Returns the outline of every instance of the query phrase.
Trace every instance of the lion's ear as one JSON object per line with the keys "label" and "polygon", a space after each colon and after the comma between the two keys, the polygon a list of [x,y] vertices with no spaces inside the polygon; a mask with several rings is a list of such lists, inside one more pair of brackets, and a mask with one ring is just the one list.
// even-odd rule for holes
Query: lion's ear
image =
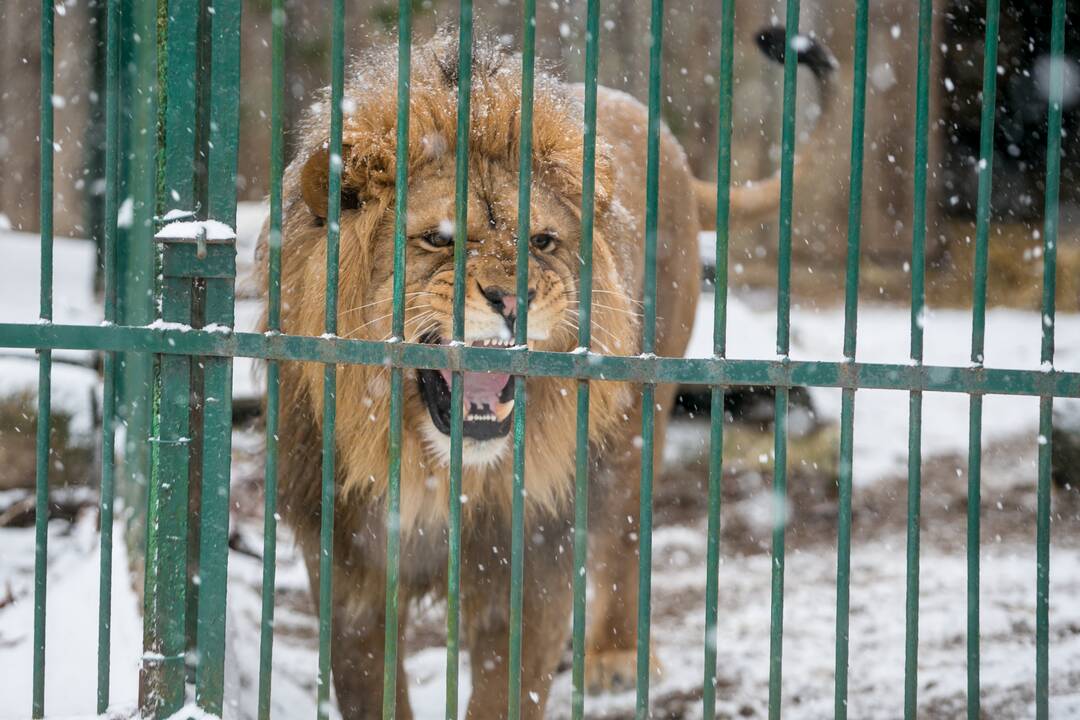
{"label": "lion's ear", "polygon": [[[324,145],[312,153],[302,168],[300,181],[302,198],[316,217],[325,219],[328,213],[329,179],[329,161],[330,157],[328,148]],[[353,173],[346,174],[345,170],[351,166],[352,145],[343,145],[342,152],[343,170],[341,192],[341,210],[357,209],[361,204],[360,185]]]}

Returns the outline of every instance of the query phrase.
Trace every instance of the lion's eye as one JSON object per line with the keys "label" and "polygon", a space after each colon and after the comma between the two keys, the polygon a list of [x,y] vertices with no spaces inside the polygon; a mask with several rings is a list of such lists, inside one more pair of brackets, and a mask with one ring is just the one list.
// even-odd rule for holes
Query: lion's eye
{"label": "lion's eye", "polygon": [[541,233],[530,237],[530,243],[536,250],[545,251],[553,249],[557,242],[557,238],[553,235],[546,233]]}
{"label": "lion's eye", "polygon": [[436,229],[423,234],[421,237],[421,242],[433,249],[445,248],[451,246],[454,241],[453,234],[440,229]]}

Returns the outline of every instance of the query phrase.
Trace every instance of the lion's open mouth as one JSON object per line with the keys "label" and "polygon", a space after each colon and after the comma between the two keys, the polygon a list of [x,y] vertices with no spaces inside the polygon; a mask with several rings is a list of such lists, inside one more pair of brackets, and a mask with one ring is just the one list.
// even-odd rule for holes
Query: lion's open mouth
{"label": "lion's open mouth", "polygon": [[[463,377],[463,436],[477,440],[486,440],[504,437],[509,433],[514,405],[511,375],[502,373],[464,372]],[[435,427],[444,434],[450,435],[451,413],[451,372],[447,370],[420,369],[416,372],[420,393],[426,404]],[[509,347],[511,342],[501,339],[476,340],[471,345],[479,347]],[[436,336],[426,336],[420,341],[429,344],[443,344],[445,340]]]}

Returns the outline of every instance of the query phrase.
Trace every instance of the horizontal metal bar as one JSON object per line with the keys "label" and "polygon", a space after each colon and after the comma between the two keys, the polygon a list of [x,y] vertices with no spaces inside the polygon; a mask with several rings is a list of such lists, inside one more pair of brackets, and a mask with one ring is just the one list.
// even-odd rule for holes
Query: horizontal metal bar
{"label": "horizontal metal bar", "polygon": [[311,337],[236,332],[232,333],[169,327],[92,326],[0,323],[0,347],[145,352],[171,354],[246,357],[275,360],[506,373],[531,376],[566,377],[615,381],[747,386],[821,387],[903,390],[1080,398],[1080,372],[899,364],[697,358],[635,357],[382,342],[326,337]]}

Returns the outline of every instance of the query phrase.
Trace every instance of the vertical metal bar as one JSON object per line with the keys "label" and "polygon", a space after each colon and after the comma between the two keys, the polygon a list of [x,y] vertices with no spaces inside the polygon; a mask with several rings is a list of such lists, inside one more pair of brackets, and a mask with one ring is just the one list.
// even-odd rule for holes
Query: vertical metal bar
{"label": "vertical metal bar", "polygon": [[[317,699],[317,717],[321,720],[328,720],[331,674],[332,594],[333,546],[335,492],[336,365],[326,364],[324,371],[322,438],[321,516],[319,592],[319,659]],[[337,330],[338,272],[340,229],[342,158],[342,102],[344,79],[344,0],[334,0],[332,18],[331,67],[330,150],[329,164],[325,306],[325,327],[327,334],[335,335]]]}
{"label": "vertical metal bar", "polygon": [[[276,572],[277,493],[279,447],[278,440],[280,401],[279,362],[270,360],[267,371],[266,432],[266,453],[264,483],[264,523],[262,600],[258,704],[258,720],[269,720],[270,714]],[[282,182],[284,166],[282,113],[284,105],[284,37],[285,15],[284,0],[272,0],[271,16],[272,46],[270,188],[270,226],[268,238],[269,261],[267,332],[279,333],[281,329],[281,256],[283,211],[282,204]]]}
{"label": "vertical metal bar", "polygon": [[240,40],[241,0],[213,0],[210,14],[211,52],[210,101],[208,167],[207,216],[231,226],[235,221],[236,201],[237,150],[239,138]]}
{"label": "vertical metal bar", "polygon": [[[106,352],[104,358],[102,469],[100,495],[100,549],[97,689],[97,713],[102,714],[107,711],[109,702],[111,639],[111,598],[115,455],[115,433],[117,362],[116,352]],[[105,148],[104,273],[105,323],[117,322],[117,232],[119,149],[119,0],[110,0],[107,4]]]}
{"label": "vertical metal bar", "polygon": [[[845,319],[844,362],[854,363],[857,349],[857,329],[865,125],[868,29],[868,0],[860,0],[856,3],[851,153],[849,185],[848,242],[845,289]],[[850,589],[851,518],[855,389],[845,388],[842,392],[839,486],[835,672],[834,717],[838,720],[845,720],[847,715]]]}
{"label": "vertical metal bar", "polygon": [[[35,508],[35,572],[34,595],[34,664],[32,698],[32,718],[44,718],[45,646],[47,570],[47,536],[49,505],[48,470],[51,390],[51,350],[39,350],[38,407],[36,446],[35,487],[36,491]],[[44,245],[45,239],[44,233],[42,239]]]}
{"label": "vertical metal bar", "polygon": [[[473,21],[473,0],[460,0],[458,64],[459,72],[455,161],[455,202],[453,314],[452,342],[456,345],[464,344],[464,311],[468,225],[468,161],[472,75]],[[456,720],[458,715],[460,631],[461,482],[463,441],[463,372],[453,371],[451,381],[451,417],[448,538],[447,611],[447,655],[445,717],[449,720]]]}
{"label": "vertical metal bar", "polygon": [[982,96],[982,109],[980,123],[980,152],[978,166],[978,190],[976,216],[976,238],[973,286],[973,320],[971,350],[971,362],[982,366],[985,343],[988,250],[991,202],[995,122],[999,11],[999,0],[987,0],[986,9]]}
{"label": "vertical metal bar", "polygon": [[[395,717],[397,692],[400,541],[400,486],[402,431],[403,371],[401,367],[391,367],[388,504],[387,511],[386,604],[382,709],[383,720],[391,720]],[[395,236],[394,240],[392,334],[396,342],[404,341],[408,181],[411,44],[411,0],[399,0],[397,103]]]}
{"label": "vertical metal bar", "polygon": [[770,720],[777,720],[781,717],[782,701],[782,658],[783,642],[786,516],[788,511],[786,487],[787,483],[786,463],[787,449],[787,420],[789,393],[786,388],[775,388],[773,509],[771,600],[770,635],[769,712]]}
{"label": "vertical metal bar", "polygon": [[[147,627],[144,656],[146,713],[171,714],[185,704],[186,664],[189,635],[186,629],[196,608],[190,607],[198,588],[188,585],[189,517],[191,458],[191,423],[192,358],[178,355],[158,355],[157,360],[155,431],[147,538]],[[158,5],[157,25],[165,31],[159,36],[158,53],[162,111],[159,123],[164,146],[154,143],[162,163],[157,181],[160,209],[175,209],[192,212],[196,204],[194,174],[198,109],[196,89],[200,4],[199,0],[169,0]],[[160,317],[165,321],[190,324],[195,303],[191,277],[164,277],[160,289]],[[165,244],[159,261],[163,265],[167,255],[178,250]],[[150,127],[143,130],[157,135]]]}
{"label": "vertical metal bar", "polygon": [[165,66],[165,122],[164,126],[165,202],[167,207],[194,212],[195,199],[193,161],[195,152],[197,104],[196,99],[196,72],[199,7],[199,0],[167,0],[167,54],[160,60]]}
{"label": "vertical metal bar", "polygon": [[[157,133],[153,128],[157,114],[158,77],[156,8],[131,0],[121,0],[122,100],[121,98],[123,158],[126,162],[125,187],[120,196],[132,199],[132,225],[120,231],[118,240],[123,249],[120,271],[123,281],[117,288],[123,295],[121,322],[130,325],[150,324],[156,316],[155,269],[156,246],[152,240],[156,190],[155,184]],[[130,547],[143,547],[149,518],[148,493],[152,451],[147,439],[152,435],[153,413],[154,357],[148,353],[124,352],[119,365],[123,371],[125,433],[122,494],[128,507],[136,511],[128,516],[126,536]],[[133,42],[137,32],[141,42]]]}
{"label": "vertical metal bar", "polygon": [[980,713],[980,563],[981,451],[983,395],[970,395],[969,413],[968,497],[967,518],[967,712],[969,720],[978,720]]}
{"label": "vertical metal bar", "polygon": [[[229,522],[229,484],[231,460],[232,405],[231,400],[232,378],[232,358],[208,358],[196,360],[204,364],[205,390],[204,419],[203,490],[201,498],[201,525],[199,566],[200,588],[198,602],[196,698],[200,708],[214,715],[222,714],[224,683],[226,602]],[[233,323],[233,278],[206,278],[206,321],[230,328]],[[214,247],[221,254],[236,252],[231,244]],[[216,7],[221,8],[223,3],[219,0]]]}
{"label": "vertical metal bar", "polygon": [[733,79],[734,58],[735,0],[723,0],[721,12],[721,49],[720,53],[717,176],[717,195],[714,294],[713,355],[720,360],[726,357],[729,253],[730,190],[732,173]]}
{"label": "vertical metal bar", "polygon": [[846,387],[842,392],[840,452],[840,463],[838,475],[839,504],[838,509],[838,538],[835,669],[834,700],[834,718],[842,720],[847,718],[848,694],[850,592],[851,521],[854,410],[855,390]]}
{"label": "vertical metal bar", "polygon": [[49,504],[48,473],[51,383],[51,351],[39,350],[38,402],[38,421],[36,441],[37,455],[36,459],[35,540],[34,631],[34,666],[32,696],[32,718],[44,718],[45,644],[47,570],[47,535]]}
{"label": "vertical metal bar", "polygon": [[[185,703],[185,653],[187,645],[186,622],[189,448],[189,429],[191,378],[191,358],[181,355],[160,355],[159,359],[158,408],[151,499],[155,505],[155,519],[148,529],[147,575],[152,591],[145,623],[147,627],[144,657],[144,714],[168,716],[178,711]],[[165,322],[189,323],[192,311],[192,280],[185,277],[164,277],[162,291],[161,317]]]}
{"label": "vertical metal bar", "polygon": [[1053,396],[1041,396],[1040,401],[1036,530],[1036,662],[1035,703],[1037,720],[1046,720],[1050,717],[1049,710],[1049,603],[1050,583],[1049,579],[1051,487],[1050,483],[1052,448],[1051,444],[1052,430]]}
{"label": "vertical metal bar", "polygon": [[[932,0],[920,0],[917,64],[914,178],[910,344],[910,357],[914,364],[921,365],[923,360],[923,327],[925,319],[925,268],[926,202],[930,51],[932,24]],[[921,501],[921,455],[922,391],[911,391],[909,402],[908,490],[905,658],[905,720],[914,720],[917,713],[919,603],[919,553]]]}
{"label": "vertical metal bar", "polygon": [[[119,0],[117,19],[119,45],[117,62],[118,74],[118,139],[117,196],[118,200],[131,197],[132,148],[134,105],[132,89],[134,32],[132,0]],[[140,387],[129,385],[126,369],[134,356],[122,351],[117,357],[118,370],[115,385],[117,422],[129,423],[133,412],[134,391]],[[117,247],[116,272],[118,278],[136,277],[136,269],[130,259],[131,247],[130,236],[133,219],[123,227],[118,225],[116,243]],[[127,287],[127,282],[121,282],[117,289],[117,322],[125,324],[137,324],[128,322],[132,309],[131,292]],[[122,493],[128,489],[121,485],[119,489]]]}
{"label": "vertical metal bar", "polygon": [[[160,277],[162,266],[161,249],[154,240],[154,218],[165,211],[166,174],[174,166],[166,162],[165,148],[161,148],[160,137],[164,131],[167,139],[168,55],[167,7],[163,4],[137,3],[133,3],[137,33],[153,42],[142,42],[135,51],[135,64],[139,67],[134,80],[137,89],[149,88],[153,94],[139,104],[133,127],[135,142],[133,183],[141,203],[134,208],[133,249],[137,252],[152,248],[144,257],[145,289],[149,291],[150,301],[144,309],[148,311],[147,323],[172,311],[163,295],[165,282]],[[177,483],[164,487],[160,480],[163,460],[171,461],[167,446],[160,442],[163,427],[171,429],[168,414],[173,409],[163,402],[162,381],[169,369],[167,358],[155,354],[147,358],[144,367],[149,386],[148,405],[140,419],[145,431],[147,482],[145,497],[146,518],[142,528],[145,559],[143,590],[143,656],[140,670],[139,709],[145,716],[159,711],[163,702],[162,687],[167,668],[171,673],[172,659],[167,666],[163,661],[163,631],[160,614],[163,547],[169,540],[159,537],[165,512],[163,502]],[[137,438],[125,448],[129,452],[140,445]]]}
{"label": "vertical metal bar", "polygon": [[647,140],[646,211],[645,244],[645,265],[643,295],[643,328],[642,353],[647,355],[655,352],[656,318],[656,251],[658,211],[659,159],[659,142],[662,107],[661,89],[663,22],[663,0],[652,0],[649,36],[650,53]]}
{"label": "vertical metal bar", "polygon": [[[32,718],[44,718],[45,653],[49,494],[48,479],[50,447],[51,403],[51,350],[39,350],[38,411],[36,435],[35,486],[35,543]],[[51,322],[53,310],[53,156],[54,145],[52,100],[54,84],[54,11],[52,0],[43,0],[41,25],[40,130],[40,317],[43,322]]]}
{"label": "vertical metal bar", "polygon": [[922,363],[923,351],[923,331],[925,307],[925,276],[926,196],[928,138],[930,48],[932,29],[932,0],[920,0],[918,37],[917,42],[917,65],[914,178],[913,218],[911,311],[910,320],[910,358],[918,363]]}
{"label": "vertical metal bar", "polygon": [[[517,314],[515,324],[515,342],[519,350],[527,351],[528,293],[528,270],[530,229],[534,70],[535,60],[535,0],[523,0],[521,107],[520,131],[516,276]],[[514,376],[513,444],[514,448],[512,482],[510,622],[508,700],[507,717],[511,720],[518,720],[520,715],[521,689],[521,636],[523,599],[525,459],[526,407],[526,380],[524,376]]]}
{"label": "vertical metal bar", "polygon": [[41,40],[40,83],[40,196],[39,200],[40,246],[40,319],[48,322],[52,320],[53,307],[53,188],[54,125],[53,110],[54,78],[54,5],[48,0],[43,0],[40,32]]}
{"label": "vertical metal bar", "polygon": [[777,355],[784,359],[788,356],[790,347],[790,296],[793,175],[794,169],[798,53],[787,51],[794,49],[798,32],[800,5],[799,0],[787,0],[786,17],[783,103],[782,110],[781,187],[779,212],[777,322]]}
{"label": "vertical metal bar", "polygon": [[1053,0],[1052,13],[1050,82],[1048,116],[1046,184],[1044,215],[1044,248],[1042,308],[1043,316],[1041,347],[1041,358],[1044,368],[1052,367],[1055,350],[1056,296],[1056,263],[1059,222],[1059,207],[1064,69],[1065,0]]}
{"label": "vertical metal bar", "polygon": [[[578,347],[588,349],[591,343],[591,319],[594,223],[595,215],[595,163],[598,65],[599,53],[599,0],[589,0],[587,5],[584,95],[581,233],[578,308]],[[574,720],[584,718],[584,694],[588,528],[589,430],[590,384],[580,379],[577,384],[577,401],[575,463],[573,610],[573,653],[571,715]]]}
{"label": "vertical metal bar", "polygon": [[[258,720],[267,720],[270,716],[276,571],[277,486],[278,470],[278,440],[280,393],[279,363],[272,360],[268,365],[267,380],[267,410],[264,506],[263,569],[260,635],[258,709]],[[280,212],[278,218],[278,253],[280,253]],[[276,183],[280,190],[280,174]],[[276,332],[278,327],[270,331]]]}
{"label": "vertical metal bar", "polygon": [[[192,220],[206,218],[207,196],[207,168],[208,150],[213,144],[210,138],[210,115],[212,82],[212,3],[199,0],[198,5],[198,32],[191,28],[185,28],[181,37],[194,47],[194,58],[183,58],[178,66],[195,64],[194,77],[187,68],[172,75],[176,80],[194,88],[193,104],[196,110],[195,117],[176,117],[174,132],[178,137],[193,137],[196,147],[192,172],[181,181],[185,187],[189,184],[193,187],[192,200],[180,208],[193,214]],[[191,402],[188,491],[189,517],[187,544],[187,593],[186,597],[187,681],[192,683],[196,678],[201,657],[197,647],[200,597],[202,591],[200,565],[201,548],[204,441],[206,434],[204,421],[205,379],[205,364],[200,358],[192,358],[190,394]],[[205,284],[201,278],[195,279],[191,327],[202,327],[205,307]],[[184,160],[184,150],[179,147],[178,160]],[[171,104],[167,96],[164,101],[166,108]],[[171,51],[170,59],[177,53]]]}
{"label": "vertical metal bar", "polygon": [[919,605],[919,577],[921,497],[921,437],[922,393],[914,390],[909,396],[909,458],[908,471],[906,569],[905,640],[905,720],[912,720],[917,716]]}
{"label": "vertical metal bar", "polygon": [[[1065,0],[1054,0],[1052,10],[1050,89],[1048,115],[1046,187],[1045,199],[1041,361],[1043,369],[1052,369],[1054,364],[1056,308],[1056,262],[1058,237],[1062,122],[1064,79]],[[1040,400],[1040,417],[1038,471],[1036,552],[1037,556],[1036,593],[1036,720],[1046,720],[1049,716],[1049,670],[1050,532],[1051,489],[1050,485],[1053,396],[1043,396]]]}
{"label": "vertical metal bar", "polygon": [[[981,367],[984,363],[989,235],[994,145],[999,14],[999,0],[988,0],[986,6],[982,99],[982,111],[980,123],[980,157],[978,165],[978,192],[976,218],[976,243],[974,264],[972,334],[970,359],[973,365]],[[980,716],[980,609],[981,446],[983,395],[971,395],[969,399],[969,447],[968,470],[967,548],[967,713],[969,720],[977,720]]]}
{"label": "vertical metal bar", "polygon": [[[781,168],[778,251],[777,333],[777,355],[786,363],[790,348],[790,299],[792,204],[795,140],[797,82],[797,52],[792,52],[797,45],[800,5],[798,0],[787,0],[786,16]],[[769,718],[773,720],[780,718],[782,701],[782,665],[784,602],[785,530],[787,518],[787,465],[786,461],[788,393],[787,387],[777,387],[775,394],[773,506],[774,514],[772,549],[769,697]]]}
{"label": "vertical metal bar", "polygon": [[[649,36],[650,50],[647,137],[646,208],[644,261],[642,356],[652,356],[655,351],[656,317],[656,267],[659,173],[659,141],[660,137],[663,18],[663,0],[652,0]],[[636,661],[636,696],[635,717],[642,720],[649,715],[652,533],[655,405],[655,385],[647,382],[642,388],[642,434],[639,526],[639,562]]]}
{"label": "vertical metal bar", "polygon": [[[728,256],[730,201],[734,44],[734,0],[723,0],[721,12],[721,46],[720,50],[717,179],[717,196],[714,292],[713,355],[718,361],[726,357],[726,321],[728,285]],[[718,579],[720,556],[721,491],[723,463],[724,388],[715,385],[711,388],[710,419],[710,453],[708,489],[708,518],[705,608],[704,669],[702,704],[704,720],[713,720],[716,712],[716,681],[718,634]]]}
{"label": "vertical metal bar", "polygon": [[276,576],[276,552],[278,452],[278,439],[280,396],[279,363],[272,360],[268,365],[267,382],[267,411],[264,516],[262,600],[260,631],[258,714],[259,720],[267,720],[270,716],[275,592]]}
{"label": "vertical metal bar", "polygon": [[[196,698],[200,708],[215,715],[222,714],[224,685],[226,600],[227,582],[232,415],[232,359],[228,357],[206,357],[198,360],[203,366],[204,387],[202,480],[199,559],[200,578],[197,617],[198,661],[196,675]],[[215,0],[209,15],[211,48],[207,209],[208,218],[231,226],[235,225],[237,157],[239,136],[240,57],[241,0]],[[215,276],[205,279],[205,323],[231,329],[234,321],[234,278],[222,270],[215,270]],[[234,271],[235,246],[231,244],[214,245],[207,261],[223,262]]]}

